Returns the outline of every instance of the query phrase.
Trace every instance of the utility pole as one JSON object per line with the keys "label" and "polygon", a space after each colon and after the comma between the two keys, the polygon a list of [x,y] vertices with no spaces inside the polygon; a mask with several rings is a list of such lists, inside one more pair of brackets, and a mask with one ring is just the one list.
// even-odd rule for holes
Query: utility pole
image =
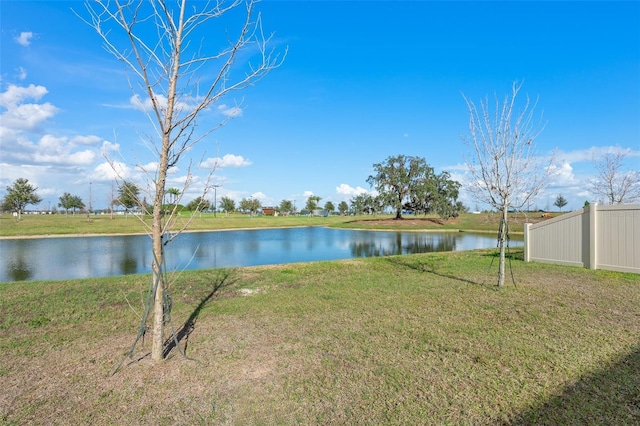
{"label": "utility pole", "polygon": [[87,218],[89,222],[90,220],[90,216],[93,208],[92,207],[92,182],[89,182],[89,197],[88,214]]}
{"label": "utility pole", "polygon": [[221,186],[222,185],[213,185],[214,191],[214,218],[218,217],[217,216],[217,188]]}

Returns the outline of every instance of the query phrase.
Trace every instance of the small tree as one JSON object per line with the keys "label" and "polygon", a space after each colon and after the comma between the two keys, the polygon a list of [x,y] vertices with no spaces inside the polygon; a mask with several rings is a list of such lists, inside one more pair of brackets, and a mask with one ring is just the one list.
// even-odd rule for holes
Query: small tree
{"label": "small tree", "polygon": [[291,200],[289,200],[283,199],[283,201],[282,199],[278,208],[281,213],[291,213],[293,210],[293,204]]}
{"label": "small tree", "polygon": [[73,208],[73,214],[75,217],[75,212],[76,208],[83,209],[85,205],[82,200],[79,196],[74,196],[67,192],[66,192],[59,198],[59,202],[58,206],[65,209],[65,216],[69,215],[68,214],[68,210]]}
{"label": "small tree", "polygon": [[261,208],[261,204],[259,200],[252,197],[248,199],[244,198],[240,201],[239,206],[240,210],[246,213],[247,212],[252,216],[256,215]]}
{"label": "small tree", "polygon": [[[153,170],[140,166],[148,178],[152,207],[151,225],[147,228],[151,237],[153,294],[151,338],[152,351],[151,358],[155,363],[164,357],[164,326],[169,316],[165,309],[170,308],[167,277],[163,275],[164,247],[189,225],[187,220],[177,232],[174,227],[177,208],[165,213],[162,208],[169,170],[179,165],[184,154],[237,114],[238,108],[233,109],[217,124],[209,125],[210,119],[202,119],[215,105],[235,92],[249,87],[282,63],[281,56],[268,49],[270,38],[263,33],[261,17],[255,10],[255,0],[241,0],[205,2],[126,0],[98,0],[84,3],[89,16],[83,20],[97,32],[107,51],[123,63],[131,73],[128,77],[135,98],[145,111],[155,133],[147,142],[155,158]],[[241,8],[241,20],[234,31],[228,12]],[[182,194],[193,178],[187,166],[187,177]],[[202,196],[211,188],[207,179]],[[140,329],[146,329],[146,316],[142,321]]]}
{"label": "small tree", "polygon": [[236,209],[235,201],[232,199],[228,197],[222,196],[219,202],[221,210],[226,213],[227,218],[228,217],[230,213],[234,212]]}
{"label": "small tree", "polygon": [[556,198],[554,205],[560,209],[560,212],[562,212],[562,208],[568,204],[568,202],[560,193]]}
{"label": "small tree", "polygon": [[469,135],[462,138],[472,152],[465,157],[470,176],[469,191],[477,201],[488,204],[499,211],[502,217],[498,239],[500,255],[498,278],[498,286],[503,287],[505,276],[505,253],[508,231],[508,211],[512,208],[521,208],[537,195],[546,185],[551,171],[551,159],[545,164],[535,155],[534,141],[544,128],[543,124],[534,122],[535,104],[527,97],[521,108],[516,101],[522,85],[514,81],[510,94],[501,103],[496,96],[493,110],[487,96],[480,104],[479,108],[470,100],[463,95],[469,111]]}
{"label": "small tree", "polygon": [[355,196],[350,200],[351,208],[354,214],[373,214],[377,212],[376,208],[378,204],[374,197],[367,193],[363,193]]}
{"label": "small tree", "polygon": [[193,200],[187,204],[186,209],[192,212],[201,212],[205,210],[208,210],[211,206],[210,202],[206,200],[201,197],[198,197]]}
{"label": "small tree", "polygon": [[338,206],[338,210],[341,215],[346,215],[349,209],[349,206],[347,202],[345,201],[341,201]]}
{"label": "small tree", "polygon": [[21,216],[24,209],[29,204],[34,205],[39,204],[43,199],[36,194],[37,188],[29,183],[28,179],[22,178],[17,178],[11,186],[6,187],[7,193],[4,198],[2,204],[2,209],[6,211],[17,212],[17,219],[21,221]]}
{"label": "small tree", "polygon": [[251,216],[257,215],[258,213],[262,208],[261,201],[255,198],[250,198],[249,200],[248,207]]}
{"label": "small tree", "polygon": [[324,209],[331,213],[335,211],[335,207],[333,203],[331,201],[327,201],[325,204]]}
{"label": "small tree", "polygon": [[134,182],[124,181],[120,186],[118,190],[118,203],[124,207],[125,207],[125,212],[128,213],[129,209],[142,205],[140,198],[139,200],[140,191],[138,187]]}
{"label": "small tree", "polygon": [[623,171],[623,163],[627,153],[619,149],[616,153],[606,153],[600,160],[594,160],[594,164],[597,171],[597,176],[591,183],[590,187],[592,192],[596,195],[604,198],[611,205],[615,204],[632,203],[640,200],[640,169]]}
{"label": "small tree", "polygon": [[305,209],[309,211],[309,214],[313,214],[314,210],[318,209],[318,204],[321,199],[322,198],[316,195],[312,195],[308,197],[305,207]]}

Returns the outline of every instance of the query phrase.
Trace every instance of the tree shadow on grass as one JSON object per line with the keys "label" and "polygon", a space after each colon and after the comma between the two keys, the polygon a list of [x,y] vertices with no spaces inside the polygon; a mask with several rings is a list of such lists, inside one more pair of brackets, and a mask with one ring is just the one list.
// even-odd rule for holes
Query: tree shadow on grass
{"label": "tree shadow on grass", "polygon": [[[204,296],[191,314],[178,331],[172,330],[172,335],[164,341],[163,358],[167,358],[171,351],[176,348],[186,357],[186,353],[188,344],[188,340],[191,334],[195,329],[196,322],[202,310],[213,298],[220,290],[237,282],[237,278],[233,275],[232,271],[224,270],[213,280],[213,286],[210,292]],[[184,342],[184,348],[180,348],[181,342]]]}
{"label": "tree shadow on grass", "polygon": [[[505,259],[509,260],[513,260],[524,261],[524,250],[521,246],[516,248],[507,248],[505,255]],[[487,249],[486,253],[483,254],[483,256],[488,257],[492,257],[498,259],[499,257],[499,249],[493,248],[495,249]]]}
{"label": "tree shadow on grass", "polygon": [[513,419],[501,424],[518,426],[531,425],[588,424],[599,425],[640,425],[640,346],[629,354],[593,373],[585,376],[576,382],[569,385],[559,394],[542,403],[516,415]]}
{"label": "tree shadow on grass", "polygon": [[396,265],[412,269],[416,271],[429,273],[437,276],[462,282],[468,284],[484,286],[484,283],[474,281],[470,279],[449,274],[442,273],[437,271],[435,264],[419,263],[411,263],[407,262],[400,256],[393,256],[385,258],[387,261],[395,265]]}

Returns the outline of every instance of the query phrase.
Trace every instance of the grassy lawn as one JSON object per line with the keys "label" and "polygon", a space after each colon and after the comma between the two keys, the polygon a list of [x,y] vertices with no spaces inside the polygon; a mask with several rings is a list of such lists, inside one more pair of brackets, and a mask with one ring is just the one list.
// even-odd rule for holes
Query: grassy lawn
{"label": "grassy lawn", "polygon": [[179,344],[189,360],[174,349],[164,363],[152,366],[148,361],[148,340],[116,375],[111,375],[135,337],[148,277],[143,275],[69,281],[7,283],[0,285],[0,424],[234,424],[315,424],[319,425],[376,424],[640,424],[640,278],[636,275],[521,262],[521,252],[511,261],[517,286],[510,283],[503,291],[494,291],[495,269],[488,271],[493,251],[429,254],[183,273],[170,285],[174,301],[171,324],[181,336]]}
{"label": "grassy lawn", "polygon": [[[214,217],[212,213],[206,213],[194,217],[188,228],[190,231],[272,227],[315,226],[326,226],[363,229],[448,230],[456,230],[497,231],[500,217],[496,214],[463,214],[458,218],[443,222],[435,216],[407,216],[401,221],[391,220],[393,216],[385,215],[315,217],[301,216],[268,216],[250,217],[246,215],[234,214],[227,217],[223,213]],[[144,219],[145,225],[136,216],[100,215],[88,217],[85,215],[67,216],[63,214],[51,215],[23,215],[22,220],[17,222],[10,214],[0,215],[0,237],[77,235],[88,234],[145,233],[145,226],[151,223],[149,218]],[[528,221],[533,223],[541,219],[538,214],[530,214],[518,213],[511,216],[511,231],[523,232],[523,223]],[[176,220],[181,227],[190,217],[186,212]]]}
{"label": "grassy lawn", "polygon": [[[134,233],[142,233],[146,232],[145,226],[151,226],[151,217],[144,217],[144,225],[138,217],[131,215],[116,215],[112,217],[108,215],[85,216],[77,215],[75,217],[62,215],[23,215],[22,220],[17,222],[11,215],[4,214],[0,216],[0,237],[55,235]],[[223,214],[218,214],[215,218],[212,212],[194,216],[187,230],[195,231],[200,230],[233,229],[270,227],[291,226],[313,226],[328,225],[354,219],[347,217],[333,216],[328,218],[318,217],[297,216],[281,217],[265,216],[251,217],[247,215],[235,214],[227,217]],[[189,213],[184,213],[176,219],[176,228],[180,227],[188,221]]]}

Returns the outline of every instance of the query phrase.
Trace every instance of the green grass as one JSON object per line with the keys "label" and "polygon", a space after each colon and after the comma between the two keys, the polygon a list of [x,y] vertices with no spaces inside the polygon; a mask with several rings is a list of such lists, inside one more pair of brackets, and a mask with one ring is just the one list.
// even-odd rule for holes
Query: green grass
{"label": "green grass", "polygon": [[[162,365],[148,363],[148,338],[118,374],[111,375],[134,339],[149,277],[142,275],[70,281],[6,283],[0,286],[0,369],[0,424],[319,424],[639,424],[640,418],[640,280],[637,275],[521,262],[522,252],[516,252],[512,261],[517,287],[510,283],[501,292],[494,289],[495,269],[488,271],[493,250],[373,258],[224,270],[184,272],[172,282],[172,324],[177,331],[189,323],[179,345],[194,362],[173,351]],[[201,304],[222,281],[210,300]]]}
{"label": "green grass", "polygon": [[[9,214],[0,215],[0,237],[59,235],[133,233],[145,233],[152,222],[149,216],[144,218],[144,224],[137,216],[107,215],[88,216],[84,215],[69,216],[61,215],[23,215],[21,221],[17,221]],[[349,217],[333,216],[329,218],[300,216],[279,217],[267,216],[251,217],[247,215],[234,214],[228,217],[220,213],[216,217],[211,213],[194,216],[187,230],[207,230],[294,226],[325,226],[349,220]],[[176,229],[184,225],[189,220],[189,214],[184,213],[176,219]]]}
{"label": "green grass", "polygon": [[[405,216],[405,220],[400,221],[390,220],[394,216],[386,215],[313,217],[303,216],[268,216],[250,217],[246,215],[236,214],[229,216],[220,213],[215,217],[210,213],[195,216],[187,229],[192,231],[274,227],[326,226],[361,229],[443,230],[456,230],[497,231],[500,217],[496,214],[464,214],[457,218],[442,222],[437,216]],[[138,217],[100,215],[88,217],[85,215],[67,216],[63,214],[51,215],[23,215],[21,221],[17,221],[9,214],[0,215],[0,237],[43,236],[128,233],[144,233],[151,222],[148,217],[144,219],[144,225]],[[512,232],[522,232],[525,221],[534,222],[539,220],[539,215],[518,213],[510,216]],[[176,221],[178,227],[186,223],[189,217],[188,213],[183,213]]]}

